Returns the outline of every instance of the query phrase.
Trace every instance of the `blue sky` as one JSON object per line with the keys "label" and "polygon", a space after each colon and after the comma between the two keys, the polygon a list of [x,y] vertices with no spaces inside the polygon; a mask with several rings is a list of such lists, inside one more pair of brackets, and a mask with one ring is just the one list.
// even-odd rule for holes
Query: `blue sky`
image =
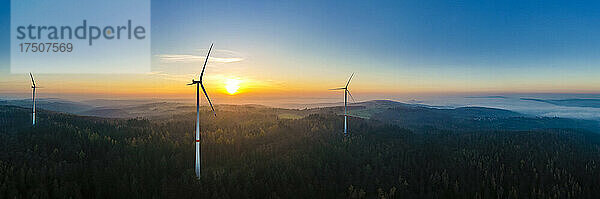
{"label": "blue sky", "polygon": [[0,3],[0,60],[0,73],[5,74],[9,72],[10,68],[9,64],[10,62],[9,58],[10,58],[9,48],[10,48],[10,0],[2,0]]}
{"label": "blue sky", "polygon": [[[261,44],[247,39],[255,39],[261,42],[267,40],[288,46],[295,50],[311,49],[314,54],[322,54],[331,51],[338,51],[343,54],[356,52],[364,55],[364,59],[375,57],[445,65],[466,64],[487,67],[518,63],[534,63],[557,56],[562,60],[597,57],[599,40],[596,36],[600,31],[597,21],[600,17],[598,2],[542,1],[461,1],[457,2],[435,1],[378,1],[374,2],[356,1],[318,1],[258,2],[236,1],[162,2],[154,1],[153,6],[154,44],[159,50],[170,43],[179,48],[188,44],[195,47],[195,42],[190,43],[182,41],[194,36],[189,33],[194,33],[200,36],[217,37],[232,43]],[[177,28],[182,31],[170,31]],[[174,38],[185,38],[180,41]]]}
{"label": "blue sky", "polygon": [[[600,69],[597,65],[600,60],[600,11],[600,3],[592,1],[573,2],[569,1],[363,1],[183,1],[152,1],[152,70],[166,77],[186,77],[184,82],[193,77],[196,65],[163,63],[161,55],[203,55],[212,41],[222,55],[243,58],[242,62],[214,64],[212,73],[224,78],[238,78],[255,83],[254,87],[282,87],[300,92],[309,92],[322,87],[336,86],[353,72],[357,73],[356,88],[364,92],[382,93],[459,92],[600,92]],[[8,61],[8,0],[3,0],[0,6],[0,24],[3,29],[0,33],[0,66],[6,66]]]}

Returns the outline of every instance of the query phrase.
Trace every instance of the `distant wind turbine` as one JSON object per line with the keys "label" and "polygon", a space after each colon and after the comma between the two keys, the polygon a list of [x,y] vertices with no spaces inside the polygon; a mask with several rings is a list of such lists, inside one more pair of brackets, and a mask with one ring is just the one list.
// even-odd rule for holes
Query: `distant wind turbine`
{"label": "distant wind turbine", "polygon": [[216,113],[213,106],[211,101],[204,87],[202,82],[203,76],[208,59],[213,46],[213,44],[211,44],[203,66],[202,71],[199,77],[199,81],[192,79],[192,82],[186,85],[191,85],[196,84],[197,87],[196,92],[196,112],[197,110],[196,119],[196,126],[195,143],[196,147],[195,166],[195,172],[198,179],[200,179],[201,159],[201,147],[200,124],[200,111],[199,113],[200,97],[199,95],[200,91],[199,92],[200,86],[207,99],[216,118]]}
{"label": "distant wind turbine", "polygon": [[328,90],[344,90],[344,136],[347,136],[347,120],[348,116],[347,111],[347,96],[350,95],[350,96],[355,103],[355,101],[353,97],[348,89],[349,84],[354,74],[353,72],[347,83],[345,87],[330,89]]}
{"label": "distant wind turbine", "polygon": [[39,88],[36,85],[32,74],[30,72],[31,82],[32,80],[32,85],[31,87],[33,91],[32,92],[32,100],[33,104],[32,111],[32,116],[33,120],[32,121],[32,125],[35,126],[36,120],[36,111],[35,94],[36,88]]}

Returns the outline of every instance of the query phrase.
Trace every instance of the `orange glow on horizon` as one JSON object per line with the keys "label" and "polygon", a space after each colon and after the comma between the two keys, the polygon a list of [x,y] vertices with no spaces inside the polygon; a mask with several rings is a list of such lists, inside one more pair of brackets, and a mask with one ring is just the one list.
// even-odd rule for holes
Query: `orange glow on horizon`
{"label": "orange glow on horizon", "polygon": [[[84,74],[38,74],[35,82],[44,87],[37,92],[41,96],[59,96],[78,95],[104,98],[112,96],[126,98],[169,98],[194,99],[195,87],[185,85],[196,76],[192,73],[186,74],[148,73],[150,74]],[[557,83],[551,80],[534,82],[536,83],[493,81],[476,84],[469,80],[442,80],[433,78],[427,79],[418,78],[405,80],[393,80],[386,83],[376,76],[361,75],[355,78],[350,86],[353,95],[357,97],[374,95],[381,98],[404,95],[422,95],[472,93],[597,93],[600,87],[584,79],[580,81],[568,83]],[[243,103],[246,99],[269,100],[281,98],[311,97],[318,98],[334,98],[338,96],[338,92],[332,92],[326,89],[342,86],[347,77],[339,78],[300,78],[294,75],[284,76],[257,75],[251,74],[243,75],[239,72],[231,71],[218,71],[206,76],[204,80],[204,85],[211,98],[226,100],[232,103]],[[0,93],[22,93],[26,97],[30,91],[30,79],[26,74],[0,75]]]}

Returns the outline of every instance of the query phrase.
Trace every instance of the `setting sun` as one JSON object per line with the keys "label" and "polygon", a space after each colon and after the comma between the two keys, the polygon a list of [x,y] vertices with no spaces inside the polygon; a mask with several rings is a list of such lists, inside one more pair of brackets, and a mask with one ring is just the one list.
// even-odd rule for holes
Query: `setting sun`
{"label": "setting sun", "polygon": [[227,92],[231,95],[233,95],[237,92],[240,87],[241,80],[235,79],[227,79],[225,82],[225,88]]}

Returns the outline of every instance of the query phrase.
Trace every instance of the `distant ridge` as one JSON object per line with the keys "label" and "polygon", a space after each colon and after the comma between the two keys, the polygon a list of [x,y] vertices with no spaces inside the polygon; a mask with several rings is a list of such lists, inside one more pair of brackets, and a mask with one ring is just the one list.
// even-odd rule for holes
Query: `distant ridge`
{"label": "distant ridge", "polygon": [[[78,113],[96,108],[95,107],[87,104],[59,99],[55,98],[36,98],[36,104],[37,108],[42,109],[59,112],[72,113]],[[31,99],[7,100],[0,100],[0,105],[9,105],[27,108],[31,107],[32,103]]]}
{"label": "distant ridge", "polygon": [[600,99],[568,99],[554,100],[546,99],[526,98],[520,98],[521,100],[542,102],[559,106],[572,107],[585,107],[596,108],[600,108]]}
{"label": "distant ridge", "polygon": [[500,96],[468,96],[464,98],[482,98],[487,99],[485,98],[490,99],[507,99],[510,97]]}

